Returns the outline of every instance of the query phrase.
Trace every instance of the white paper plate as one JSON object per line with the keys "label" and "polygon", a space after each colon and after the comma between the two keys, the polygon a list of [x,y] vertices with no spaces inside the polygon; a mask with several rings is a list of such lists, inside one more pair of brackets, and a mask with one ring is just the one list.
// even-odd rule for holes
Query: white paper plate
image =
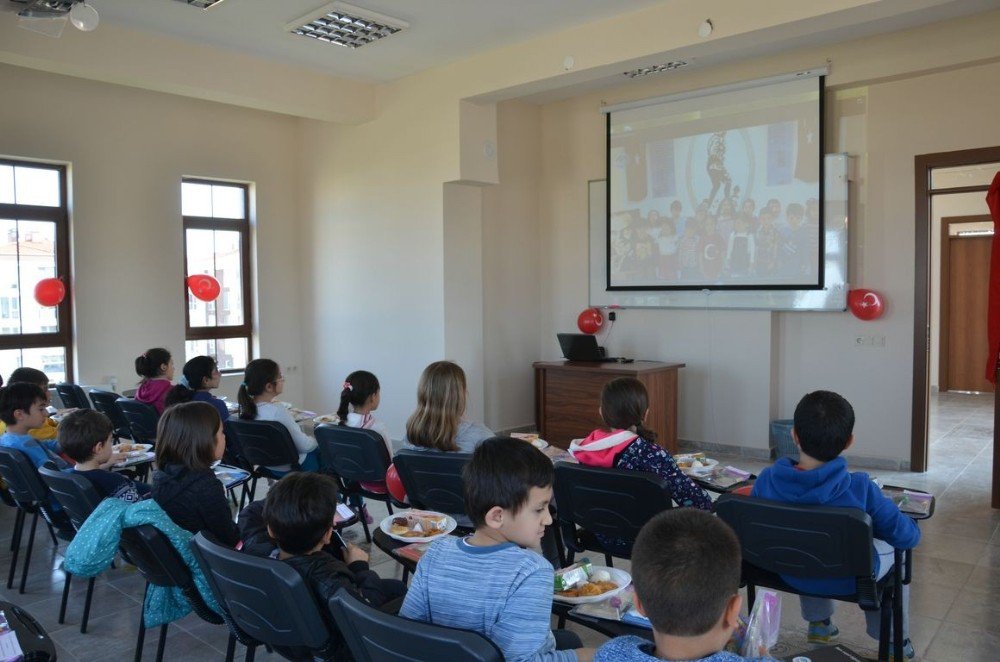
{"label": "white paper plate", "polygon": [[563,603],[573,605],[598,602],[605,600],[619,593],[631,584],[631,578],[630,574],[620,569],[594,565],[592,571],[607,570],[611,575],[611,580],[617,584],[619,588],[595,596],[575,597],[565,597],[561,596],[557,593],[553,593],[553,600]]}
{"label": "white paper plate", "polygon": [[335,424],[339,422],[339,418],[334,414],[325,414],[315,417],[313,420],[314,423],[318,425],[323,424]]}
{"label": "white paper plate", "polygon": [[458,527],[455,519],[443,513],[439,513],[432,511],[424,511],[446,518],[445,529],[443,532],[432,536],[418,537],[407,537],[391,533],[390,530],[392,520],[397,517],[405,517],[410,511],[402,511],[388,516],[381,521],[379,525],[380,529],[387,535],[396,540],[409,543],[417,543],[428,542],[449,534]]}
{"label": "white paper plate", "polygon": [[[143,455],[152,449],[152,445],[148,444],[130,444],[131,448],[129,451],[125,452],[125,455],[130,458],[133,457],[137,457]],[[112,448],[114,452],[123,452],[119,450],[120,446],[121,445]]]}
{"label": "white paper plate", "polygon": [[[699,458],[699,460],[704,466],[696,468],[690,467],[679,467],[684,474],[691,476],[704,476],[710,474],[719,463],[718,459],[706,458]],[[691,459],[691,454],[682,454],[674,456],[676,461]]]}

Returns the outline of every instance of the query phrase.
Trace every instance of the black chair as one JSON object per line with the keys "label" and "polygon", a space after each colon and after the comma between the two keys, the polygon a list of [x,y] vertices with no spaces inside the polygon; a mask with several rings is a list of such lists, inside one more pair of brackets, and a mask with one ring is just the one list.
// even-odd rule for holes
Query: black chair
{"label": "black chair", "polygon": [[386,613],[366,605],[349,594],[345,589],[341,589],[329,602],[329,609],[356,662],[407,662],[418,659],[427,660],[457,660],[472,662],[503,662],[503,654],[495,644],[478,632],[415,621]]}
{"label": "black chair", "polygon": [[627,544],[627,549],[605,547],[597,536],[625,541],[634,541],[643,525],[657,514],[673,506],[667,482],[655,474],[617,469],[592,467],[566,462],[557,462],[555,466],[554,493],[559,527],[567,553],[567,563],[572,563],[576,553],[591,550],[604,553],[606,564],[612,566],[612,557],[631,558],[631,542]]}
{"label": "black chair", "polygon": [[[7,584],[7,588],[12,588],[19,555],[26,515],[33,515],[22,571],[19,592],[24,593],[39,516],[41,515],[49,531],[54,546],[59,546],[55,530],[52,525],[53,517],[50,511],[50,491],[42,481],[35,467],[28,456],[19,450],[4,447],[0,447],[0,473],[7,485],[7,489],[17,505],[12,544],[12,555]],[[66,531],[60,530],[60,536],[66,539],[70,538]]]}
{"label": "black chair", "polygon": [[[373,430],[354,428],[338,425],[322,424],[315,427],[314,434],[320,450],[324,465],[334,471],[339,479],[341,493],[346,496],[359,495],[365,498],[385,502],[389,515],[393,513],[391,502],[392,498],[388,491],[376,492],[364,488],[361,483],[384,482],[387,470],[392,461],[381,434]],[[367,542],[371,542],[372,538],[366,519],[360,516]]]}
{"label": "black chair", "polygon": [[394,455],[394,463],[409,500],[413,507],[447,513],[455,518],[460,528],[466,530],[472,530],[472,522],[465,513],[464,490],[462,476],[462,469],[471,458],[471,454],[454,452],[442,452],[405,449]]}
{"label": "black chair", "polygon": [[224,424],[234,438],[243,457],[252,470],[252,477],[250,490],[251,494],[255,492],[257,480],[261,478],[280,479],[285,473],[273,471],[267,467],[289,465],[292,471],[300,470],[299,455],[289,432],[281,422],[273,421],[246,420],[232,417]]}
{"label": "black chair", "polygon": [[239,439],[234,428],[226,421],[223,426],[224,433],[226,438],[226,445],[221,463],[238,468],[248,473],[251,478],[242,484],[240,496],[238,502],[231,490],[230,495],[234,500],[234,504],[237,508],[237,512],[241,511],[248,501],[253,499],[253,491],[256,486],[255,468],[246,458],[239,443]]}
{"label": "black chair", "polygon": [[[126,560],[137,568],[147,582],[143,601],[140,605],[140,617],[134,660],[140,662],[146,629],[143,604],[150,585],[180,588],[196,614],[204,620],[213,624],[223,624],[224,620],[205,603],[196,586],[191,571],[165,534],[151,525],[143,525],[136,527],[123,529],[119,546]],[[160,626],[156,662],[162,662],[169,622]]]}
{"label": "black chair", "polygon": [[[230,627],[247,638],[260,644],[281,649],[282,654],[288,656],[290,649],[304,652],[321,650],[329,644],[332,633],[321,613],[311,590],[293,567],[277,560],[242,553],[210,541],[202,532],[191,540],[191,547],[216,597],[230,621]],[[253,650],[248,648],[247,659],[253,660]],[[311,660],[313,656],[303,654],[301,658]]]}
{"label": "black chair", "polygon": [[121,397],[118,393],[96,389],[89,390],[89,396],[96,410],[104,414],[111,420],[113,427],[113,433],[116,441],[124,438],[131,439],[131,430],[129,426],[129,422],[117,401]]}
{"label": "black chair", "polygon": [[82,387],[73,383],[63,382],[55,385],[56,392],[65,408],[92,409],[91,403]]}
{"label": "black chair", "polygon": [[[734,529],[740,541],[743,557],[742,579],[747,585],[748,608],[753,608],[754,586],[763,586],[795,594],[827,598],[856,603],[864,610],[880,610],[879,660],[888,660],[890,618],[892,623],[894,650],[903,649],[902,608],[903,553],[896,549],[893,569],[879,581],[873,580],[874,562],[872,551],[873,536],[870,517],[861,509],[791,504],[726,493],[716,501],[716,514]],[[823,595],[804,592],[786,583],[780,575],[816,579],[855,577],[858,590],[852,595]]]}
{"label": "black chair", "polygon": [[157,411],[152,405],[128,398],[119,397],[116,401],[128,423],[131,439],[137,443],[150,444],[155,445],[159,415]]}
{"label": "black chair", "polygon": [[[60,471],[51,463],[47,463],[37,470],[41,478],[64,509],[75,529],[79,530],[90,515],[99,504],[101,500],[90,481],[77,473]],[[96,576],[89,578],[80,629],[80,633],[86,633]],[[72,574],[64,569],[65,577],[64,586],[58,621],[62,625],[65,621],[65,616],[72,578]]]}

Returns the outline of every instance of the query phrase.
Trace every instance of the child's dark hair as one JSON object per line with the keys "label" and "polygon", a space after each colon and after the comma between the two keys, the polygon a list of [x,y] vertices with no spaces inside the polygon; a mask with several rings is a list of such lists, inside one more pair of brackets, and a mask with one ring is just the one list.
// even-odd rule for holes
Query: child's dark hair
{"label": "child's dark hair", "polygon": [[644,426],[644,419],[649,407],[649,401],[646,388],[639,380],[629,377],[619,377],[605,384],[601,394],[601,410],[604,421],[610,427],[614,429],[628,429],[634,426],[638,435],[643,439],[652,443],[656,442],[656,434]]}
{"label": "child's dark hair", "polygon": [[351,373],[345,380],[340,398],[340,404],[336,413],[340,420],[340,425],[346,425],[347,418],[349,411],[349,406],[358,407],[364,405],[369,398],[379,392],[380,385],[376,376],[368,371],[359,370]]}
{"label": "child's dark hair", "polygon": [[337,483],[332,477],[314,472],[294,472],[285,476],[272,487],[267,494],[263,511],[263,519],[279,548],[286,553],[295,555],[304,554],[316,547],[333,525],[338,497]]}
{"label": "child's dark hair", "polygon": [[280,379],[281,373],[279,365],[274,360],[261,358],[250,361],[245,368],[244,379],[238,390],[239,415],[240,419],[253,420],[257,417],[257,406],[252,397],[260,395],[265,391],[268,384],[275,383]]}
{"label": "child's dark hair", "polygon": [[156,439],[155,458],[157,466],[161,468],[168,464],[179,464],[194,470],[209,469],[216,459],[215,455],[216,435],[222,424],[217,409],[207,402],[194,401],[173,406],[166,409],[159,420]]}
{"label": "child's dark hair", "polygon": [[145,379],[155,379],[161,375],[161,366],[170,362],[171,358],[171,353],[167,350],[163,348],[152,348],[135,358],[135,370],[137,374]]}
{"label": "child's dark hair", "polygon": [[709,513],[691,508],[676,508],[659,513],[645,524],[637,537],[632,550],[632,575],[636,593],[655,631],[668,635],[687,637],[702,635],[712,629],[723,615],[729,600],[739,589],[741,569],[741,548],[736,535],[728,525]]}
{"label": "child's dark hair", "polygon": [[16,424],[15,411],[20,410],[27,414],[32,406],[37,401],[47,402],[47,396],[39,385],[28,382],[10,382],[6,387],[0,388],[0,420],[9,425]]}
{"label": "child's dark hair", "polygon": [[77,462],[85,462],[91,460],[94,455],[94,446],[99,443],[107,441],[113,430],[113,426],[109,418],[96,410],[86,409],[81,409],[68,414],[60,423],[58,427],[58,443],[65,454]]}
{"label": "child's dark hair", "polygon": [[464,492],[466,512],[476,527],[485,526],[485,517],[491,508],[498,506],[516,513],[526,504],[532,487],[543,488],[553,485],[554,473],[551,460],[534,446],[521,440],[508,437],[492,437],[482,442],[475,450],[471,459],[463,469]]}
{"label": "child's dark hair", "polygon": [[168,392],[165,399],[165,406],[191,401],[198,390],[202,389],[205,380],[211,380],[213,374],[217,367],[217,361],[211,356],[197,356],[186,362],[182,370],[185,383],[179,383],[171,388]]}
{"label": "child's dark hair", "polygon": [[49,383],[49,380],[46,374],[42,371],[34,368],[26,367],[21,367],[14,370],[9,377],[8,383],[22,382],[34,384],[45,389]]}
{"label": "child's dark hair", "polygon": [[855,422],[855,416],[853,408],[849,402],[837,393],[826,391],[815,391],[804,396],[799,402],[794,413],[793,426],[803,452],[811,457],[823,462],[835,459],[846,447],[852,435]]}

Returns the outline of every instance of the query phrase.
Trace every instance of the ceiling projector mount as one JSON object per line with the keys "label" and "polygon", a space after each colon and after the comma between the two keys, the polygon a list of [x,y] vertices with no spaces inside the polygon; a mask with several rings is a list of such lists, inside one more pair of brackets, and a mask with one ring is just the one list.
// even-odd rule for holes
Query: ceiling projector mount
{"label": "ceiling projector mount", "polygon": [[60,37],[67,21],[81,31],[88,32],[95,30],[99,22],[98,11],[84,0],[7,0],[7,9],[17,12],[18,26],[30,30],[52,37]]}

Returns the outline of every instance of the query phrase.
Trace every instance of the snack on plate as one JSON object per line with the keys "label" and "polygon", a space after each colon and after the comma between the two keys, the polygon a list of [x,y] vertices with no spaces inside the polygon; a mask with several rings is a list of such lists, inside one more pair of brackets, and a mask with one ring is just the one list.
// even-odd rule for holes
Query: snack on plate
{"label": "snack on plate", "polygon": [[390,527],[390,533],[403,537],[414,538],[435,536],[445,532],[447,525],[447,517],[440,514],[414,510],[393,518]]}
{"label": "snack on plate", "polygon": [[708,466],[710,462],[705,453],[701,452],[686,454],[679,455],[675,457],[678,467],[685,469],[699,469]]}
{"label": "snack on plate", "polygon": [[562,569],[556,571],[554,578],[554,591],[561,593],[581,584],[586,583],[590,578],[593,571],[591,562],[586,557],[579,562]]}
{"label": "snack on plate", "polygon": [[562,591],[558,591],[557,594],[563,597],[571,598],[597,596],[610,591],[617,589],[618,585],[612,581],[590,581],[570,589]]}
{"label": "snack on plate", "polygon": [[117,452],[122,453],[127,453],[133,451],[133,444],[125,443],[121,443],[117,448]]}

